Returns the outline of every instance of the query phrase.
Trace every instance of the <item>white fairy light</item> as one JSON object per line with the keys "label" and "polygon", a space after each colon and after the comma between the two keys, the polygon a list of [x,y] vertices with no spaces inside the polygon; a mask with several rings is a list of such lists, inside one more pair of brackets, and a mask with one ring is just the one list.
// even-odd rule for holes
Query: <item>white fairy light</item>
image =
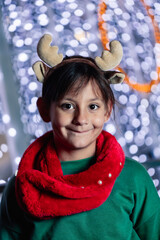
{"label": "white fairy light", "polygon": [[5,0],[4,3],[6,5],[10,5],[12,1],[13,0]]}
{"label": "white fairy light", "polygon": [[126,125],[128,123],[128,119],[127,115],[124,115],[120,116],[120,122],[121,124]]}
{"label": "white fairy light", "polygon": [[153,153],[156,158],[160,158],[160,147],[155,147],[153,151]]}
{"label": "white fairy light", "polygon": [[27,85],[29,81],[30,80],[26,77],[22,77],[20,82],[21,82],[22,85]]}
{"label": "white fairy light", "polygon": [[65,10],[62,14],[62,17],[65,18],[70,18],[71,14],[70,12],[66,11]]}
{"label": "white fairy light", "polygon": [[70,41],[70,46],[75,48],[76,47],[79,45],[78,41],[74,39]]}
{"label": "white fairy light", "polygon": [[16,165],[19,165],[21,158],[18,156],[17,156],[14,161],[15,161]]}
{"label": "white fairy light", "polygon": [[154,168],[150,168],[147,170],[150,176],[152,177],[155,173],[155,169]]}
{"label": "white fairy light", "polygon": [[122,38],[124,42],[128,42],[130,39],[130,35],[127,33],[123,33],[122,36]]}
{"label": "white fairy light", "polygon": [[17,40],[16,45],[18,47],[22,47],[24,45],[24,41],[22,39],[18,39],[20,40]]}
{"label": "white fairy light", "polygon": [[154,182],[155,187],[158,187],[159,183],[159,180],[157,179],[153,179],[153,184]]}
{"label": "white fairy light", "polygon": [[32,104],[31,103],[28,107],[29,112],[32,113],[36,112],[37,108],[36,105]]}
{"label": "white fairy light", "polygon": [[82,51],[78,54],[80,54],[80,56],[87,57],[89,57],[89,53],[86,51]]}
{"label": "white fairy light", "polygon": [[31,45],[32,43],[32,38],[28,37],[24,40],[25,45]]}
{"label": "white fairy light", "polygon": [[71,49],[69,49],[66,51],[66,55],[69,56],[73,56],[75,53],[75,51]]}
{"label": "white fairy light", "polygon": [[90,11],[94,11],[96,7],[95,8],[95,4],[91,3],[88,3],[86,6],[86,8]]}
{"label": "white fairy light", "polygon": [[29,31],[33,28],[33,24],[31,23],[27,23],[24,25],[24,29],[28,31]]}
{"label": "white fairy light", "polygon": [[70,5],[69,3],[69,8],[71,9],[75,9],[79,6],[75,3],[71,3]]}
{"label": "white fairy light", "polygon": [[133,104],[136,104],[138,99],[136,95],[135,94],[131,94],[129,97],[129,101]]}
{"label": "white fairy light", "polygon": [[37,0],[36,2],[35,0],[35,5],[39,7],[43,5],[44,3],[44,1],[42,0]]}
{"label": "white fairy light", "polygon": [[16,5],[14,4],[10,4],[8,8],[9,11],[14,11],[16,7]]}
{"label": "white fairy light", "polygon": [[35,91],[37,88],[38,87],[36,82],[31,82],[28,87],[30,87],[28,88],[32,91]]}
{"label": "white fairy light", "polygon": [[116,132],[116,129],[114,125],[111,123],[109,124],[107,124],[105,128],[107,132],[111,133],[113,136]]}
{"label": "white fairy light", "polygon": [[145,145],[147,146],[151,146],[153,143],[153,139],[151,137],[147,137],[145,140]]}
{"label": "white fairy light", "polygon": [[126,12],[125,11],[122,15],[125,20],[129,20],[130,18],[130,14]]}
{"label": "white fairy light", "polygon": [[60,24],[57,24],[55,27],[55,31],[60,32],[62,32],[64,30],[64,26]]}
{"label": "white fairy light", "polygon": [[58,2],[63,3],[67,0],[58,0]]}
{"label": "white fairy light", "polygon": [[141,154],[139,157],[139,162],[142,163],[146,162],[147,160],[147,156],[145,154]]}
{"label": "white fairy light", "polygon": [[75,10],[74,14],[79,17],[80,17],[85,13],[80,9],[76,9],[78,10]]}
{"label": "white fairy light", "polygon": [[22,62],[26,62],[28,60],[29,56],[25,53],[24,54],[23,52],[19,54],[18,57],[19,61]]}
{"label": "white fairy light", "polygon": [[118,25],[122,28],[126,28],[127,26],[127,25],[126,21],[122,20],[120,20],[119,22],[118,20]]}
{"label": "white fairy light", "polygon": [[130,6],[133,6],[134,5],[134,1],[132,0],[126,0],[126,4]]}
{"label": "white fairy light", "polygon": [[37,129],[35,132],[35,136],[38,137],[42,136],[44,133],[45,132],[41,129]]}
{"label": "white fairy light", "polygon": [[88,45],[88,49],[92,52],[94,52],[98,50],[98,48],[96,44],[92,43]]}
{"label": "white fairy light", "polygon": [[114,11],[115,14],[118,15],[122,15],[123,11],[119,8],[115,8]]}
{"label": "white fairy light", "polygon": [[2,121],[6,124],[8,124],[10,121],[10,116],[8,114],[4,114],[2,117]]}
{"label": "white fairy light", "polygon": [[9,136],[14,137],[16,136],[17,132],[15,128],[9,128],[8,131]]}
{"label": "white fairy light", "polygon": [[1,144],[0,149],[1,147],[2,152],[6,153],[7,151],[8,153],[8,146],[5,144]]}
{"label": "white fairy light", "polygon": [[129,149],[130,153],[133,154],[137,153],[138,149],[137,145],[134,144],[130,146]]}
{"label": "white fairy light", "polygon": [[149,105],[149,101],[147,99],[143,98],[141,101],[141,105],[143,105],[147,108]]}
{"label": "white fairy light", "polygon": [[17,18],[18,14],[18,13],[14,11],[15,12],[11,12],[9,15],[10,18],[13,19]]}
{"label": "white fairy light", "polygon": [[2,179],[0,179],[0,185],[2,185],[6,184],[6,181]]}
{"label": "white fairy light", "polygon": [[17,27],[21,26],[21,20],[19,19],[15,19],[13,23],[14,26]]}
{"label": "white fairy light", "polygon": [[138,128],[141,124],[139,119],[138,118],[134,118],[132,121],[132,125],[134,128]]}
{"label": "white fairy light", "polygon": [[60,23],[63,25],[67,25],[69,23],[69,19],[65,18],[64,18],[60,20]]}
{"label": "white fairy light", "polygon": [[127,102],[128,101],[127,96],[123,95],[120,95],[119,100],[121,104],[125,105]]}
{"label": "white fairy light", "polygon": [[29,75],[33,75],[32,76],[34,75],[34,71],[33,71],[32,67],[29,67],[27,71]]}
{"label": "white fairy light", "polygon": [[133,132],[129,130],[127,131],[126,131],[124,135],[127,142],[132,142],[133,140]]}
{"label": "white fairy light", "polygon": [[43,13],[38,16],[38,21],[41,26],[44,26],[48,25],[49,21],[48,16],[45,14]]}
{"label": "white fairy light", "polygon": [[125,147],[126,143],[126,141],[124,137],[120,137],[118,140],[119,144],[123,147]]}
{"label": "white fairy light", "polygon": [[14,32],[16,30],[16,26],[12,24],[13,25],[10,25],[8,29],[10,33],[11,32]]}
{"label": "white fairy light", "polygon": [[83,24],[83,29],[86,30],[90,30],[92,26],[91,25],[91,24],[86,22],[86,23]]}
{"label": "white fairy light", "polygon": [[112,40],[116,38],[117,36],[118,35],[114,32],[109,32],[108,35],[109,39]]}

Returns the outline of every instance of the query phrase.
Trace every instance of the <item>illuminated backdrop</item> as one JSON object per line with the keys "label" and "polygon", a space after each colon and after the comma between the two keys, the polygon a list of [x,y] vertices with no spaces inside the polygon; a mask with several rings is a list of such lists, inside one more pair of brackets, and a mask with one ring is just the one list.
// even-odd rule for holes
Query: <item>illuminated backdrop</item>
{"label": "illuminated backdrop", "polygon": [[[48,32],[52,33],[54,44],[58,45],[61,53],[70,56],[76,54],[93,57],[101,55],[103,48],[108,49],[108,42],[115,39],[119,40],[123,44],[124,54],[123,60],[119,67],[127,75],[124,83],[112,87],[115,95],[118,102],[115,108],[115,120],[113,115],[111,119],[105,124],[105,129],[115,135],[127,155],[146,165],[157,189],[160,189],[158,177],[160,179],[160,169],[156,166],[160,158],[160,50],[160,3],[155,0],[108,0],[104,1],[92,0],[45,0],[39,0],[33,1],[23,0],[19,1],[9,0],[5,0],[2,9],[4,30],[12,55],[13,67],[16,77],[16,83],[19,89],[19,97],[21,120],[26,134],[30,135],[32,139],[40,136],[51,127],[43,123],[37,111],[36,104],[37,97],[40,96],[41,86],[36,80],[31,66],[38,59],[36,51],[37,42],[42,35]],[[9,121],[10,116],[6,115],[2,108],[0,113],[2,118],[1,129]],[[16,137],[17,129],[11,128],[10,133],[10,137]],[[16,162],[20,159],[17,157]]]}

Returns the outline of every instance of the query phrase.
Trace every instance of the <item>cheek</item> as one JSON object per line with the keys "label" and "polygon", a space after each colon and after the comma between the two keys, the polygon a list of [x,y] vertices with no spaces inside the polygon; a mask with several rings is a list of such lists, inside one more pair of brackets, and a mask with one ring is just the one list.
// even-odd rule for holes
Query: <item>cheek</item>
{"label": "cheek", "polygon": [[95,126],[96,127],[101,127],[99,128],[103,127],[103,126],[105,122],[105,118],[103,114],[102,116],[98,116],[93,119],[93,123]]}
{"label": "cheek", "polygon": [[58,112],[55,112],[55,113],[52,118],[52,126],[55,127],[53,126],[61,127],[65,126],[69,124],[71,120],[70,121],[70,117]]}

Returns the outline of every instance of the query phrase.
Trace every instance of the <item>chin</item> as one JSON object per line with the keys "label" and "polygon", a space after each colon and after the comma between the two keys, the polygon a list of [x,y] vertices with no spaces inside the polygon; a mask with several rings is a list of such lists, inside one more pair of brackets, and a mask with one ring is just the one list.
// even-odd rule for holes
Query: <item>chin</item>
{"label": "chin", "polygon": [[86,149],[90,147],[92,146],[90,145],[94,145],[94,142],[90,143],[91,142],[86,142],[82,141],[84,142],[74,142],[72,145],[72,146],[74,150],[85,149],[86,147]]}

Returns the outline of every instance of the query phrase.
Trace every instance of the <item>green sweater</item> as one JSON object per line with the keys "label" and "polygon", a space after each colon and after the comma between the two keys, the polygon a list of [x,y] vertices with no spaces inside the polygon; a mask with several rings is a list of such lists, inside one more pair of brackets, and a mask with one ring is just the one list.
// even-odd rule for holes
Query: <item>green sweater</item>
{"label": "green sweater", "polygon": [[[15,196],[15,177],[11,178],[4,192],[1,204],[1,208],[0,221],[1,225],[0,232],[0,240],[9,240],[13,239],[18,240],[70,240],[80,240],[84,239],[89,240],[136,240],[140,239],[147,240],[160,240],[160,199],[151,179],[145,169],[140,164],[133,160],[126,158],[125,166],[116,181],[112,191],[108,199],[99,207],[93,210],[69,216],[62,217],[58,217],[48,220],[36,220],[27,215],[21,210],[17,204]],[[73,174],[87,169],[94,160],[92,159],[84,159],[84,160],[64,162],[61,163],[63,172],[65,174]]]}

